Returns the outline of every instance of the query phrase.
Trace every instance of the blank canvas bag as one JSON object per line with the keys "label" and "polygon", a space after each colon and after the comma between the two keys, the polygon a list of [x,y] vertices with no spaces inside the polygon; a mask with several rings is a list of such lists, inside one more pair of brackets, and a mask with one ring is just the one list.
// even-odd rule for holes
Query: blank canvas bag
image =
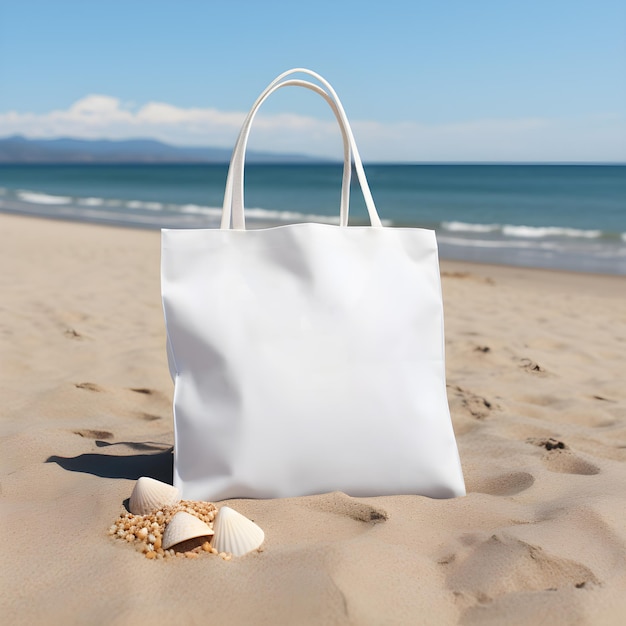
{"label": "blank canvas bag", "polygon": [[[445,375],[443,313],[437,247],[433,230],[382,227],[369,189],[354,138],[341,103],[329,83],[312,71],[300,69],[282,73],[259,97],[244,122],[231,159],[220,229],[162,230],[162,290],[170,368],[175,383],[174,402],[175,445],[174,482],[186,499],[215,500],[238,497],[268,498],[305,495],[339,490],[353,496],[417,494],[440,498],[464,495],[464,482],[447,401]],[[259,107],[277,88],[294,85],[312,90],[328,102],[336,116],[344,143],[344,166],[339,225],[304,223],[254,230],[245,230],[243,184],[245,152],[250,128]],[[372,225],[348,226],[351,161],[355,167]],[[317,82],[287,77],[297,72],[312,76]]]}

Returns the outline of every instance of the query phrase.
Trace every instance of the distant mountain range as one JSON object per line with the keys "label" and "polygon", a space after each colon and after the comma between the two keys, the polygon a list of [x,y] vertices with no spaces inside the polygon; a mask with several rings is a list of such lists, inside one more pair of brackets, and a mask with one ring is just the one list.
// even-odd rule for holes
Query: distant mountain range
{"label": "distant mountain range", "polygon": [[[180,147],[149,139],[115,140],[88,140],[68,138],[48,139],[29,139],[19,135],[0,138],[0,163],[8,164],[41,163],[71,164],[90,163],[228,163],[231,157],[232,150],[218,147]],[[328,160],[306,155],[249,151],[245,154],[247,162],[266,163],[300,163],[323,162]]]}

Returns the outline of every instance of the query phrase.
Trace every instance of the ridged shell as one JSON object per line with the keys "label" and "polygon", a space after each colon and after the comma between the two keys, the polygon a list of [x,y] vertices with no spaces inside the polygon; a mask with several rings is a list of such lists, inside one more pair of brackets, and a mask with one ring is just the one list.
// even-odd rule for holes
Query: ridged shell
{"label": "ridged shell", "polygon": [[180,494],[177,488],[167,484],[148,477],[140,477],[137,482],[130,497],[129,504],[130,512],[136,515],[146,515],[160,508],[173,505],[180,501]]}
{"label": "ridged shell", "polygon": [[212,542],[212,546],[219,552],[223,552],[230,553],[234,556],[242,556],[260,547],[264,540],[264,531],[256,524],[244,516],[227,506],[223,506],[219,510],[214,523],[214,529],[215,533]]}
{"label": "ridged shell", "polygon": [[200,537],[213,535],[214,531],[204,522],[198,518],[184,511],[180,511],[175,514],[167,525],[163,534],[162,545],[163,549],[168,549],[184,541]]}

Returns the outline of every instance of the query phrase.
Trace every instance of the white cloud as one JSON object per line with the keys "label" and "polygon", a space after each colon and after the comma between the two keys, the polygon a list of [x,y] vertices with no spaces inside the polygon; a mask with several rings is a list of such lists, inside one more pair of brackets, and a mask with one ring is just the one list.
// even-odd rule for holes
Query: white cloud
{"label": "white cloud", "polygon": [[[353,128],[363,159],[373,161],[523,161],[545,160],[568,161],[626,161],[626,118],[621,115],[606,115],[576,119],[523,118],[519,119],[487,119],[431,125],[411,121],[383,122],[354,120]],[[34,138],[49,138],[63,136],[83,138],[153,138],[179,145],[205,145],[231,147],[245,116],[244,112],[221,111],[213,108],[181,108],[167,103],[151,102],[139,107],[122,104],[119,99],[105,95],[92,94],[80,99],[65,110],[56,110],[41,114],[10,112],[0,113],[0,136],[19,134]],[[339,133],[334,120],[282,113],[270,115],[259,114],[254,125],[250,145],[256,149],[305,153],[323,156],[339,157],[342,153]]]}
{"label": "white cloud", "polygon": [[221,112],[213,109],[184,109],[164,103],[151,102],[135,110],[122,106],[120,99],[104,95],[93,94],[80,99],[65,110],[55,110],[41,114],[9,112],[0,114],[0,135],[21,134],[31,138],[49,138],[63,136],[82,138],[107,138],[116,139],[136,137],[150,137],[177,144],[201,145],[222,144],[233,140],[244,118],[244,113]]}
{"label": "white cloud", "polygon": [[69,109],[69,113],[74,116],[90,117],[95,115],[102,116],[118,116],[124,111],[120,111],[120,103],[118,99],[109,96],[101,95],[90,95],[73,104]]}

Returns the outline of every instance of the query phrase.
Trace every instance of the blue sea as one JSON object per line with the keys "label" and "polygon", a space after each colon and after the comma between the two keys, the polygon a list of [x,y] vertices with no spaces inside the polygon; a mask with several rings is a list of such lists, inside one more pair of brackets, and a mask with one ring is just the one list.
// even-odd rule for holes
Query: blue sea
{"label": "blue sea", "polygon": [[[388,165],[365,165],[368,180],[380,215],[386,225],[435,228],[442,258],[612,274],[626,274],[626,165],[520,165],[446,164]],[[0,165],[0,212],[149,228],[214,228],[219,222],[228,165]],[[338,222],[341,175],[341,164],[249,164],[246,169],[246,211],[250,228],[304,221]],[[356,186],[352,189],[351,224],[368,223],[363,201]]]}

